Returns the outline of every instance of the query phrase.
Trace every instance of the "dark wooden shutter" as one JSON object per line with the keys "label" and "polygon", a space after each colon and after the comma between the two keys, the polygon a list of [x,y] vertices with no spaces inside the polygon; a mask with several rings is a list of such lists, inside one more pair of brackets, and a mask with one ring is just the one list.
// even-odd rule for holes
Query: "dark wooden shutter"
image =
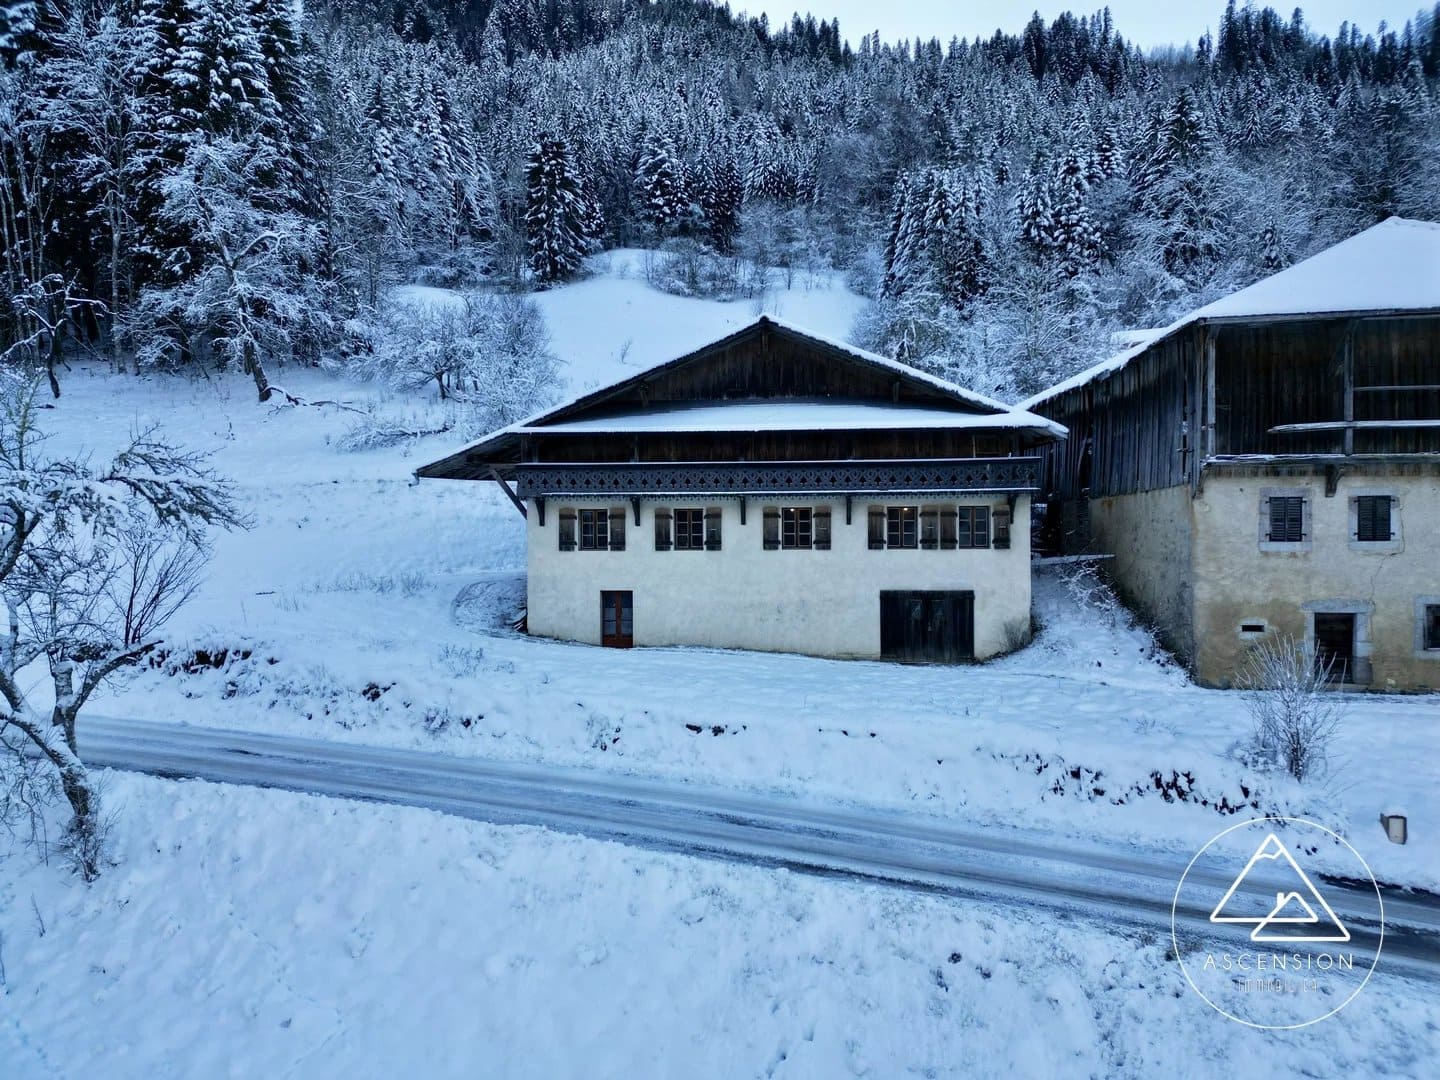
{"label": "dark wooden shutter", "polygon": [[576,525],[577,515],[575,509],[561,509],[559,516],[559,551],[573,551],[576,547]]}
{"label": "dark wooden shutter", "polygon": [[972,543],[975,548],[988,548],[990,544],[990,508],[981,506],[974,509]]}
{"label": "dark wooden shutter", "polygon": [[886,514],[884,509],[880,507],[870,507],[868,513],[868,547],[874,551],[885,548],[886,522]]}
{"label": "dark wooden shutter", "polygon": [[817,549],[829,550],[831,546],[831,511],[829,507],[817,507],[814,511],[812,520],[813,524],[813,547]]}
{"label": "dark wooden shutter", "polygon": [[1391,498],[1387,496],[1361,496],[1356,498],[1357,522],[1356,539],[1363,542],[1385,542],[1393,539],[1391,519]]}
{"label": "dark wooden shutter", "polygon": [[942,507],[940,514],[940,545],[941,549],[949,550],[957,548],[957,508],[952,506]]}
{"label": "dark wooden shutter", "polygon": [[1269,511],[1270,529],[1268,538],[1271,542],[1284,543],[1297,543],[1303,541],[1303,514],[1304,498],[1299,496],[1276,496],[1269,499]]}
{"label": "dark wooden shutter", "polygon": [[996,508],[993,513],[993,537],[992,546],[997,549],[1008,549],[1010,545],[1011,511],[1007,508]]}
{"label": "dark wooden shutter", "polygon": [[775,507],[765,507],[763,513],[763,545],[765,550],[777,550],[780,546],[780,509]]}
{"label": "dark wooden shutter", "polygon": [[660,551],[667,551],[672,549],[672,512],[667,508],[656,508],[654,516],[655,550]]}
{"label": "dark wooden shutter", "polygon": [[927,549],[937,549],[939,545],[939,511],[937,507],[923,507],[920,512],[920,547]]}
{"label": "dark wooden shutter", "polygon": [[612,507],[609,512],[609,550],[614,551],[625,551],[626,525],[626,515],[623,507]]}
{"label": "dark wooden shutter", "polygon": [[705,549],[709,551],[716,551],[721,550],[722,533],[722,512],[720,507],[709,507],[704,511]]}

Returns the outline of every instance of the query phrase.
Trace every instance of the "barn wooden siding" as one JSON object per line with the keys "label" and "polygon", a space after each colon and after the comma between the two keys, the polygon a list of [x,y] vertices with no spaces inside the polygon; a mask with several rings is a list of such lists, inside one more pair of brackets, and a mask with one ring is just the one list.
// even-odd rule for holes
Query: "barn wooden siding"
{"label": "barn wooden siding", "polygon": [[[1440,453],[1440,427],[1403,427],[1405,421],[1440,420],[1440,316],[1428,315],[1209,323],[1190,326],[1157,343],[1121,369],[1041,403],[1034,410],[1069,427],[1069,440],[1046,449],[1046,489],[1062,497],[1119,495],[1199,482],[1200,465],[1207,459],[1265,455],[1292,456]],[[1286,425],[1320,425],[1311,429],[1276,431]],[[1383,427],[1347,426],[1376,421],[1397,424]]]}
{"label": "barn wooden siding", "polygon": [[734,433],[616,434],[597,433],[528,435],[523,438],[522,460],[528,462],[667,462],[868,460],[934,458],[971,458],[1028,452],[1036,443],[1035,437],[1021,437],[1007,431],[956,431],[918,429],[914,430],[771,432]]}
{"label": "barn wooden siding", "polygon": [[957,411],[985,412],[979,405],[972,407],[915,376],[862,361],[841,349],[770,323],[761,323],[657,370],[588,404],[625,405],[682,402],[786,398],[828,398],[885,401],[912,404],[939,404]]}

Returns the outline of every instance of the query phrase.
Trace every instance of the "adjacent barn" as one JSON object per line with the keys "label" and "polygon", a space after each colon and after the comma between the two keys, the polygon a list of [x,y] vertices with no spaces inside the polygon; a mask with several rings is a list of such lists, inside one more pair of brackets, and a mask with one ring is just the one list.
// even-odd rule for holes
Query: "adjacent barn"
{"label": "adjacent barn", "polygon": [[1155,625],[1205,684],[1232,685],[1251,642],[1277,632],[1303,642],[1337,682],[1386,689],[1440,688],[1440,350],[1440,225],[1394,218],[1149,334],[1120,355],[1021,404],[1066,426],[1069,440],[1043,448],[1049,543],[1064,552],[1110,554],[1114,579],[1129,602]]}

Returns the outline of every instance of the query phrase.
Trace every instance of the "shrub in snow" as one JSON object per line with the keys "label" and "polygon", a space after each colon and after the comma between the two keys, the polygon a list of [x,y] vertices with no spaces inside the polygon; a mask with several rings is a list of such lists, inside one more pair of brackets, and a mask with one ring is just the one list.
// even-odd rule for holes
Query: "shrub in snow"
{"label": "shrub in snow", "polygon": [[741,260],[718,254],[702,243],[691,239],[677,239],[666,242],[659,251],[647,253],[644,269],[647,283],[659,290],[676,295],[727,301],[741,297],[755,295],[759,282]]}
{"label": "shrub in snow", "polygon": [[[457,415],[465,427],[488,431],[532,413],[552,400],[559,362],[549,350],[549,336],[541,310],[530,298],[516,294],[460,294],[438,302],[423,303],[392,297],[377,314],[369,353],[350,362],[349,369],[408,394],[433,386],[441,400],[461,405]],[[432,427],[386,418],[373,409],[341,441],[346,448],[387,445],[405,438],[449,428],[447,419]]]}
{"label": "shrub in snow", "polygon": [[1282,767],[1299,782],[1323,770],[1343,716],[1344,700],[1330,690],[1332,667],[1315,659],[1303,645],[1284,635],[1272,635],[1254,643],[1235,682],[1242,689],[1253,727],[1248,756],[1256,767]]}

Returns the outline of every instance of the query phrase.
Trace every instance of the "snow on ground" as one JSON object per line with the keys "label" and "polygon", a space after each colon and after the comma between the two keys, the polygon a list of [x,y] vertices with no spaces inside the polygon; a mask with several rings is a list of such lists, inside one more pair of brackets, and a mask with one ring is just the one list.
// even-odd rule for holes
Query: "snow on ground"
{"label": "snow on ground", "polygon": [[[612,651],[526,638],[504,628],[523,589],[523,520],[492,485],[409,481],[412,469],[455,448],[454,437],[440,437],[388,450],[342,453],[333,445],[355,418],[340,409],[260,407],[244,379],[135,379],[79,367],[46,420],[57,450],[112,448],[137,426],[155,422],[189,446],[216,450],[215,467],[236,480],[255,521],[249,532],[219,538],[208,584],[174,624],[177,650],[163,669],[144,672],[92,707],[116,715],[286,732],[620,771],[841,803],[888,807],[1075,838],[1190,853],[1232,820],[1214,805],[1307,814],[1344,831],[1385,880],[1440,887],[1440,698],[1355,696],[1329,781],[1300,788],[1281,778],[1252,776],[1229,751],[1248,725],[1238,696],[1193,688],[1175,668],[1157,662],[1143,633],[1074,603],[1056,578],[1041,575],[1036,593],[1047,628],[1032,648],[981,667],[914,667],[699,649]],[[574,389],[616,373],[616,364],[656,362],[750,319],[748,308],[656,294],[634,271],[634,255],[619,254],[613,271],[540,295]],[[830,334],[845,334],[856,297],[832,287],[776,293],[772,304]],[[307,398],[362,401],[374,391],[311,371],[284,371],[276,379]],[[1377,816],[1394,807],[1410,815],[1410,844],[1386,843]]]}
{"label": "snow on ground", "polygon": [[423,811],[116,773],[108,778],[119,862],[88,889],[21,849],[0,863],[0,929],[7,983],[0,995],[0,1072],[9,1079],[98,1076],[113,1080],[162,1076],[691,1077],[993,1076],[1001,1062],[1014,1076],[1245,1076],[1244,1062],[1263,1056],[1268,1076],[1427,1075],[1440,1049],[1440,1002],[1428,985],[1378,977],[1336,1018],[1297,1032],[1259,1032],[1221,1018],[1190,992],[1161,941],[980,904],[659,854],[526,828],[485,826]]}

